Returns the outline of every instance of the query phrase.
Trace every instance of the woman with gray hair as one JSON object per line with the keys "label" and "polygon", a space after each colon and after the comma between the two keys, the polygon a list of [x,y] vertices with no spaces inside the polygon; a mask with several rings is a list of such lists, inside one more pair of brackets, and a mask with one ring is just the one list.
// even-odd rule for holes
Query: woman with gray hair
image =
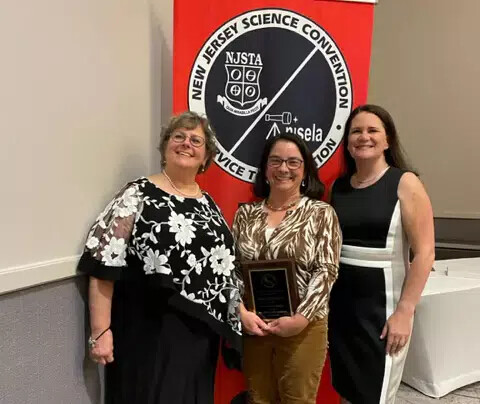
{"label": "woman with gray hair", "polygon": [[93,361],[106,366],[106,403],[181,403],[186,404],[213,403],[215,370],[220,337],[238,354],[241,346],[241,326],[238,313],[239,298],[238,285],[234,272],[234,260],[233,239],[221,212],[210,196],[201,190],[195,179],[197,174],[206,171],[216,154],[215,137],[207,119],[192,112],[186,112],[172,118],[162,135],[159,148],[162,158],[163,172],[130,182],[118,193],[96,220],[88,235],[85,249],[79,264],[79,270],[90,275],[89,298],[91,333],[89,340],[90,357]]}

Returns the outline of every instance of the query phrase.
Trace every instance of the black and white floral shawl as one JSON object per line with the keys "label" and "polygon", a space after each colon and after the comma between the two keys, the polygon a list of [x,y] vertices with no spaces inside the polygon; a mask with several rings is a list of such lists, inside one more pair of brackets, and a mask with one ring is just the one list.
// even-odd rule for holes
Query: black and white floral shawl
{"label": "black and white floral shawl", "polygon": [[240,351],[241,341],[241,324],[238,311],[240,301],[239,284],[234,272],[234,261],[235,257],[233,239],[221,212],[210,196],[205,193],[200,199],[185,198],[167,193],[157,187],[146,178],[141,178],[126,185],[107,206],[97,218],[88,235],[84,252],[79,264],[79,270],[101,279],[119,280],[144,279],[149,287],[169,289],[171,296],[168,303],[208,323],[216,332],[225,337],[231,346]]}

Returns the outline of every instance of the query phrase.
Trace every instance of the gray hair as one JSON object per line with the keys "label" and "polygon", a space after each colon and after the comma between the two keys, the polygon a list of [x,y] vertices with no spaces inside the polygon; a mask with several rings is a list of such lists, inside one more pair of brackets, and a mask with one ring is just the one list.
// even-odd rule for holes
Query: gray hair
{"label": "gray hair", "polygon": [[[182,113],[171,117],[167,126],[162,131],[158,148],[162,156],[164,156],[167,142],[174,131],[182,128],[193,129],[199,126],[201,127],[205,135],[206,161],[204,165],[200,167],[198,172],[201,173],[205,171],[209,167],[216,155],[217,151],[216,140],[215,133],[207,117],[199,115],[198,113],[191,111],[186,111]],[[165,165],[165,161],[162,159],[162,169]]]}

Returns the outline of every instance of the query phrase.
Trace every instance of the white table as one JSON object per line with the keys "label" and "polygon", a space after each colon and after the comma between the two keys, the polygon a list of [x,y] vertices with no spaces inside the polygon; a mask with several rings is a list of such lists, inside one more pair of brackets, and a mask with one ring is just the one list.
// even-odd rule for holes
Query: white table
{"label": "white table", "polygon": [[431,274],[440,275],[445,275],[445,271],[448,269],[449,276],[472,278],[480,279],[480,257],[476,258],[465,258],[457,259],[439,260],[435,262],[434,267],[436,271]]}
{"label": "white table", "polygon": [[[436,397],[441,397],[458,388],[475,382],[480,381],[480,276],[477,271],[480,271],[480,259],[475,259],[476,268],[462,259],[439,261],[435,263],[436,272],[430,276],[420,302],[417,307],[416,314],[409,352],[407,357],[402,380],[407,384],[429,396]],[[449,274],[447,277],[440,269],[448,264]]]}

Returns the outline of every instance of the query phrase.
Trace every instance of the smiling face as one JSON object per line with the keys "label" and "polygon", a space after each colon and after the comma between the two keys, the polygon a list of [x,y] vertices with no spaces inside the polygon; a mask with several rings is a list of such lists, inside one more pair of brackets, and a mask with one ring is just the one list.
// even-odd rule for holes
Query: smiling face
{"label": "smiling face", "polygon": [[361,160],[385,158],[383,152],[389,148],[385,129],[381,119],[372,113],[366,112],[360,112],[353,118],[348,136],[348,150],[355,161]]}
{"label": "smiling face", "polygon": [[[274,145],[271,150],[267,161],[266,172],[266,177],[269,183],[271,191],[276,191],[285,192],[291,194],[299,194],[301,183],[305,176],[304,171],[303,157],[299,149],[294,142],[279,140]],[[283,160],[279,167],[275,167],[270,164],[270,162],[278,163],[278,159]],[[301,162],[298,168],[289,168],[289,165],[298,165],[298,161]],[[284,161],[288,159],[291,162]]]}
{"label": "smiling face", "polygon": [[[164,158],[166,168],[177,168],[190,170],[197,172],[201,166],[205,164],[207,158],[205,144],[205,133],[200,125],[192,129],[180,128],[172,133],[166,145]],[[198,137],[202,138],[203,142],[198,142]],[[203,143],[199,146],[197,143]],[[183,134],[183,141],[181,134]]]}

